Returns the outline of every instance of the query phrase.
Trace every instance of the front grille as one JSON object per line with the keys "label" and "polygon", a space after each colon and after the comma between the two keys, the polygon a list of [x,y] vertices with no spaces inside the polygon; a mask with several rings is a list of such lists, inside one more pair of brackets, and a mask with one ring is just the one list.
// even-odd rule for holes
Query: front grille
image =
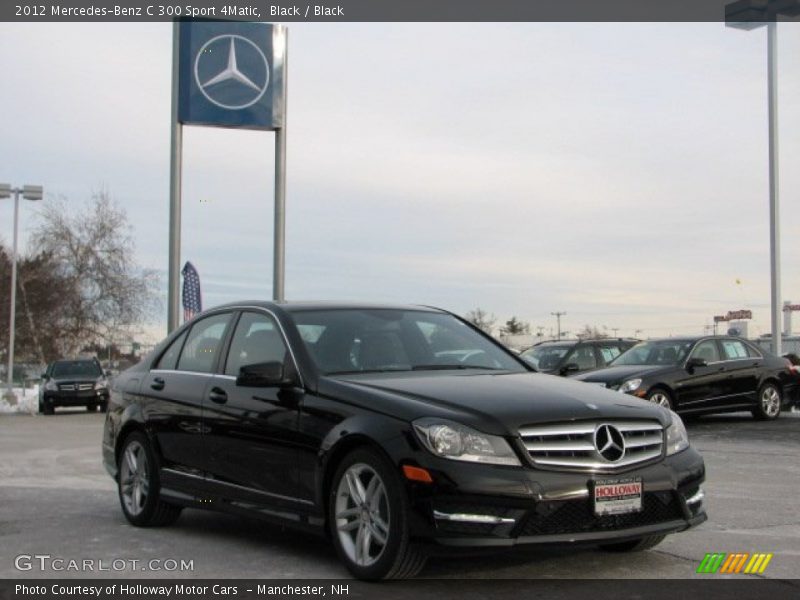
{"label": "front grille", "polygon": [[60,391],[85,391],[92,390],[95,384],[89,383],[81,383],[79,384],[62,384],[58,386]]}
{"label": "front grille", "polygon": [[[596,471],[611,471],[653,460],[661,456],[663,448],[663,428],[658,421],[587,421],[524,427],[519,433],[533,463],[538,466]],[[609,425],[619,432],[624,440],[624,452],[613,460],[604,457],[599,451],[595,443],[595,432],[604,425]]]}
{"label": "front grille", "polygon": [[638,527],[657,524],[684,518],[680,505],[671,492],[644,493],[641,512],[613,515],[596,516],[594,513],[591,499],[586,499],[558,502],[542,502],[530,513],[518,535],[524,536],[570,534],[598,532]]}

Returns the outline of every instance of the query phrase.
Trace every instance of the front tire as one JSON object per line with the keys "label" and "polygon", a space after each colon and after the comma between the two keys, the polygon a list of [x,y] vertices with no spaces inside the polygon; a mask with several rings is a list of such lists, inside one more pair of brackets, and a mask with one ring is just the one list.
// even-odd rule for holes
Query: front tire
{"label": "front tire", "polygon": [[46,415],[54,415],[54,407],[51,401],[45,399],[40,405],[40,412]]}
{"label": "front tire", "polygon": [[123,513],[129,522],[137,527],[162,526],[172,524],[180,515],[182,508],[165,502],[160,499],[160,485],[157,462],[151,445],[146,435],[138,431],[130,434],[124,441],[118,460],[118,493]]}
{"label": "front tire", "polygon": [[603,550],[610,552],[640,552],[654,547],[663,541],[666,537],[666,535],[657,535],[655,536],[649,536],[625,542],[610,544],[604,544],[599,547]]}
{"label": "front tire", "polygon": [[328,504],[328,521],[331,534],[337,553],[348,569],[355,577],[365,580],[398,579],[414,577],[422,568],[426,558],[420,549],[411,543],[409,531],[409,503],[396,469],[377,451],[367,448],[359,448],[345,456],[337,468],[332,481]]}
{"label": "front tire", "polygon": [[781,392],[777,385],[773,383],[766,383],[758,390],[757,402],[757,406],[752,412],[754,417],[758,420],[773,420],[778,418],[781,412],[782,396]]}
{"label": "front tire", "polygon": [[674,410],[674,404],[670,393],[661,388],[655,388],[648,393],[647,400],[653,403],[668,409],[670,410]]}

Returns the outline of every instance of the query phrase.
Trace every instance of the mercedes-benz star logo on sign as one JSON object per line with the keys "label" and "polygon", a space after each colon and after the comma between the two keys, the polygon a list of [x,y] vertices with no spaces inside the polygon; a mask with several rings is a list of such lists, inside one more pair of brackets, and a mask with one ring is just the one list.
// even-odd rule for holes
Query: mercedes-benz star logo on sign
{"label": "mercedes-benz star logo on sign", "polygon": [[597,427],[594,434],[594,444],[599,454],[604,458],[610,462],[617,462],[625,455],[625,443],[623,435],[615,426],[604,424]]}
{"label": "mercedes-benz star logo on sign", "polygon": [[211,38],[202,46],[197,54],[194,65],[194,75],[197,86],[208,101],[221,108],[231,110],[239,110],[247,108],[258,102],[267,90],[270,74],[268,62],[262,50],[251,40],[240,35],[226,34]]}

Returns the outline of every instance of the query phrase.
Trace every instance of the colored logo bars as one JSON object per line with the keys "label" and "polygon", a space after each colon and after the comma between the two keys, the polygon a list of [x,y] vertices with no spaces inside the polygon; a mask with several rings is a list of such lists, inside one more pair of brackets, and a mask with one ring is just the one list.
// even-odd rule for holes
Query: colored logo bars
{"label": "colored logo bars", "polygon": [[697,569],[696,573],[707,574],[762,574],[766,569],[773,556],[773,553],[707,553]]}

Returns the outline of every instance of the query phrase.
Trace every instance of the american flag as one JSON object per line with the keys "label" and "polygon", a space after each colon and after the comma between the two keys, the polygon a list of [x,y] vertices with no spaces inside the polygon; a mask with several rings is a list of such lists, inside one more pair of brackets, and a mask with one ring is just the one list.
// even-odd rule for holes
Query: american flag
{"label": "american flag", "polygon": [[195,315],[202,311],[202,306],[200,282],[199,275],[196,269],[192,263],[187,261],[182,270],[182,274],[184,278],[183,286],[182,301],[184,312],[184,322],[192,319]]}

